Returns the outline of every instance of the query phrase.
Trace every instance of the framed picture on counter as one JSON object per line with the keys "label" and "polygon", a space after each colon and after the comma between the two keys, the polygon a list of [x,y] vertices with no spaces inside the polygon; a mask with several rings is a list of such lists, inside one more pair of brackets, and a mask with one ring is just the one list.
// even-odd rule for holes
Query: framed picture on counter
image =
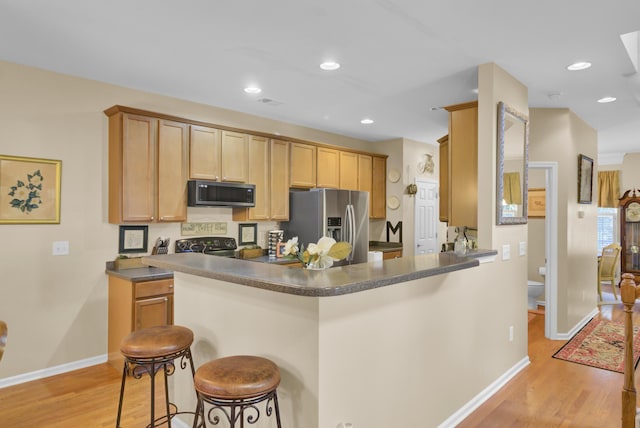
{"label": "framed picture on counter", "polygon": [[23,224],[40,224],[45,223],[60,224],[61,172],[61,160],[43,159],[0,155],[0,224],[6,223]]}
{"label": "framed picture on counter", "polygon": [[238,238],[238,245],[253,245],[257,244],[257,223],[245,223],[238,225],[239,229]]}
{"label": "framed picture on counter", "polygon": [[139,226],[121,225],[119,231],[119,254],[134,253],[147,253],[148,237],[148,226],[146,225]]}

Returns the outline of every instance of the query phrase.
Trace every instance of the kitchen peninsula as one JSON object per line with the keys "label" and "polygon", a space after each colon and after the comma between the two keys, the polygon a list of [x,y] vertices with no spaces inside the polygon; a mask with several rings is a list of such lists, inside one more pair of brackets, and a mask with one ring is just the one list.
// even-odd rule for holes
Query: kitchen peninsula
{"label": "kitchen peninsula", "polygon": [[[282,381],[278,391],[283,424],[287,426],[313,428],[336,427],[339,423],[349,422],[358,427],[419,426],[435,426],[449,415],[428,414],[424,403],[437,402],[440,392],[431,388],[440,374],[437,365],[449,337],[448,331],[443,337],[442,319],[434,319],[430,308],[454,303],[449,293],[469,283],[467,269],[480,276],[484,269],[478,258],[495,256],[496,252],[479,250],[467,257],[459,257],[452,253],[439,253],[345,266],[319,271],[196,254],[178,254],[143,257],[144,264],[174,271],[175,290],[174,323],[191,328],[196,336],[192,350],[196,366],[218,357],[242,354],[264,356],[275,362],[281,369]],[[176,404],[182,409],[195,408],[195,399],[191,383],[177,377],[175,381]],[[269,419],[260,419],[256,427],[271,427]]]}

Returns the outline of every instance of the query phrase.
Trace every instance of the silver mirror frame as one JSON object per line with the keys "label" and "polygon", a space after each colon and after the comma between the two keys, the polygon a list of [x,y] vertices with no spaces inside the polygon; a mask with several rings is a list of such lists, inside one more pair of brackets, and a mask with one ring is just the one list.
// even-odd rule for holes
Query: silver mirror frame
{"label": "silver mirror frame", "polygon": [[[496,181],[497,185],[496,202],[496,223],[500,225],[527,224],[528,206],[528,154],[529,132],[529,120],[527,116],[510,107],[502,102],[498,102],[498,123],[497,174]],[[523,164],[522,217],[512,217],[504,216],[502,201],[504,198],[504,184],[503,179],[504,175],[505,149],[505,118],[507,114],[523,122],[524,126],[523,157],[524,165]]]}

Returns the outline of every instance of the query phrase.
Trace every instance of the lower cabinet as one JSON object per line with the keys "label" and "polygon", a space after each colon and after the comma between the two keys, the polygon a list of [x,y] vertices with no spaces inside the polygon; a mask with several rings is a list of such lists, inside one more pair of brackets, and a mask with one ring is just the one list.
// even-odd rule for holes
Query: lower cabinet
{"label": "lower cabinet", "polygon": [[401,258],[403,250],[396,250],[394,251],[389,251],[383,252],[383,260],[399,258]]}
{"label": "lower cabinet", "polygon": [[144,328],[160,325],[173,325],[173,278],[144,281],[133,281],[110,275],[109,280],[108,334],[108,362],[118,370],[122,369],[123,359],[120,353],[120,343],[125,336],[134,331]]}

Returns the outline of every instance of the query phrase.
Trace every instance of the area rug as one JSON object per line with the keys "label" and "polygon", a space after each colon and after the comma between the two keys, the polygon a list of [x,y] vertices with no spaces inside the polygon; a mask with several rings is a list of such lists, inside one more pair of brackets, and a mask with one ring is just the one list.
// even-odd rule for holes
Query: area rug
{"label": "area rug", "polygon": [[[624,323],[594,318],[588,323],[568,342],[558,351],[553,356],[554,358],[620,373],[624,373]],[[640,355],[640,335],[638,334],[640,327],[634,325],[634,367],[637,366]]]}

